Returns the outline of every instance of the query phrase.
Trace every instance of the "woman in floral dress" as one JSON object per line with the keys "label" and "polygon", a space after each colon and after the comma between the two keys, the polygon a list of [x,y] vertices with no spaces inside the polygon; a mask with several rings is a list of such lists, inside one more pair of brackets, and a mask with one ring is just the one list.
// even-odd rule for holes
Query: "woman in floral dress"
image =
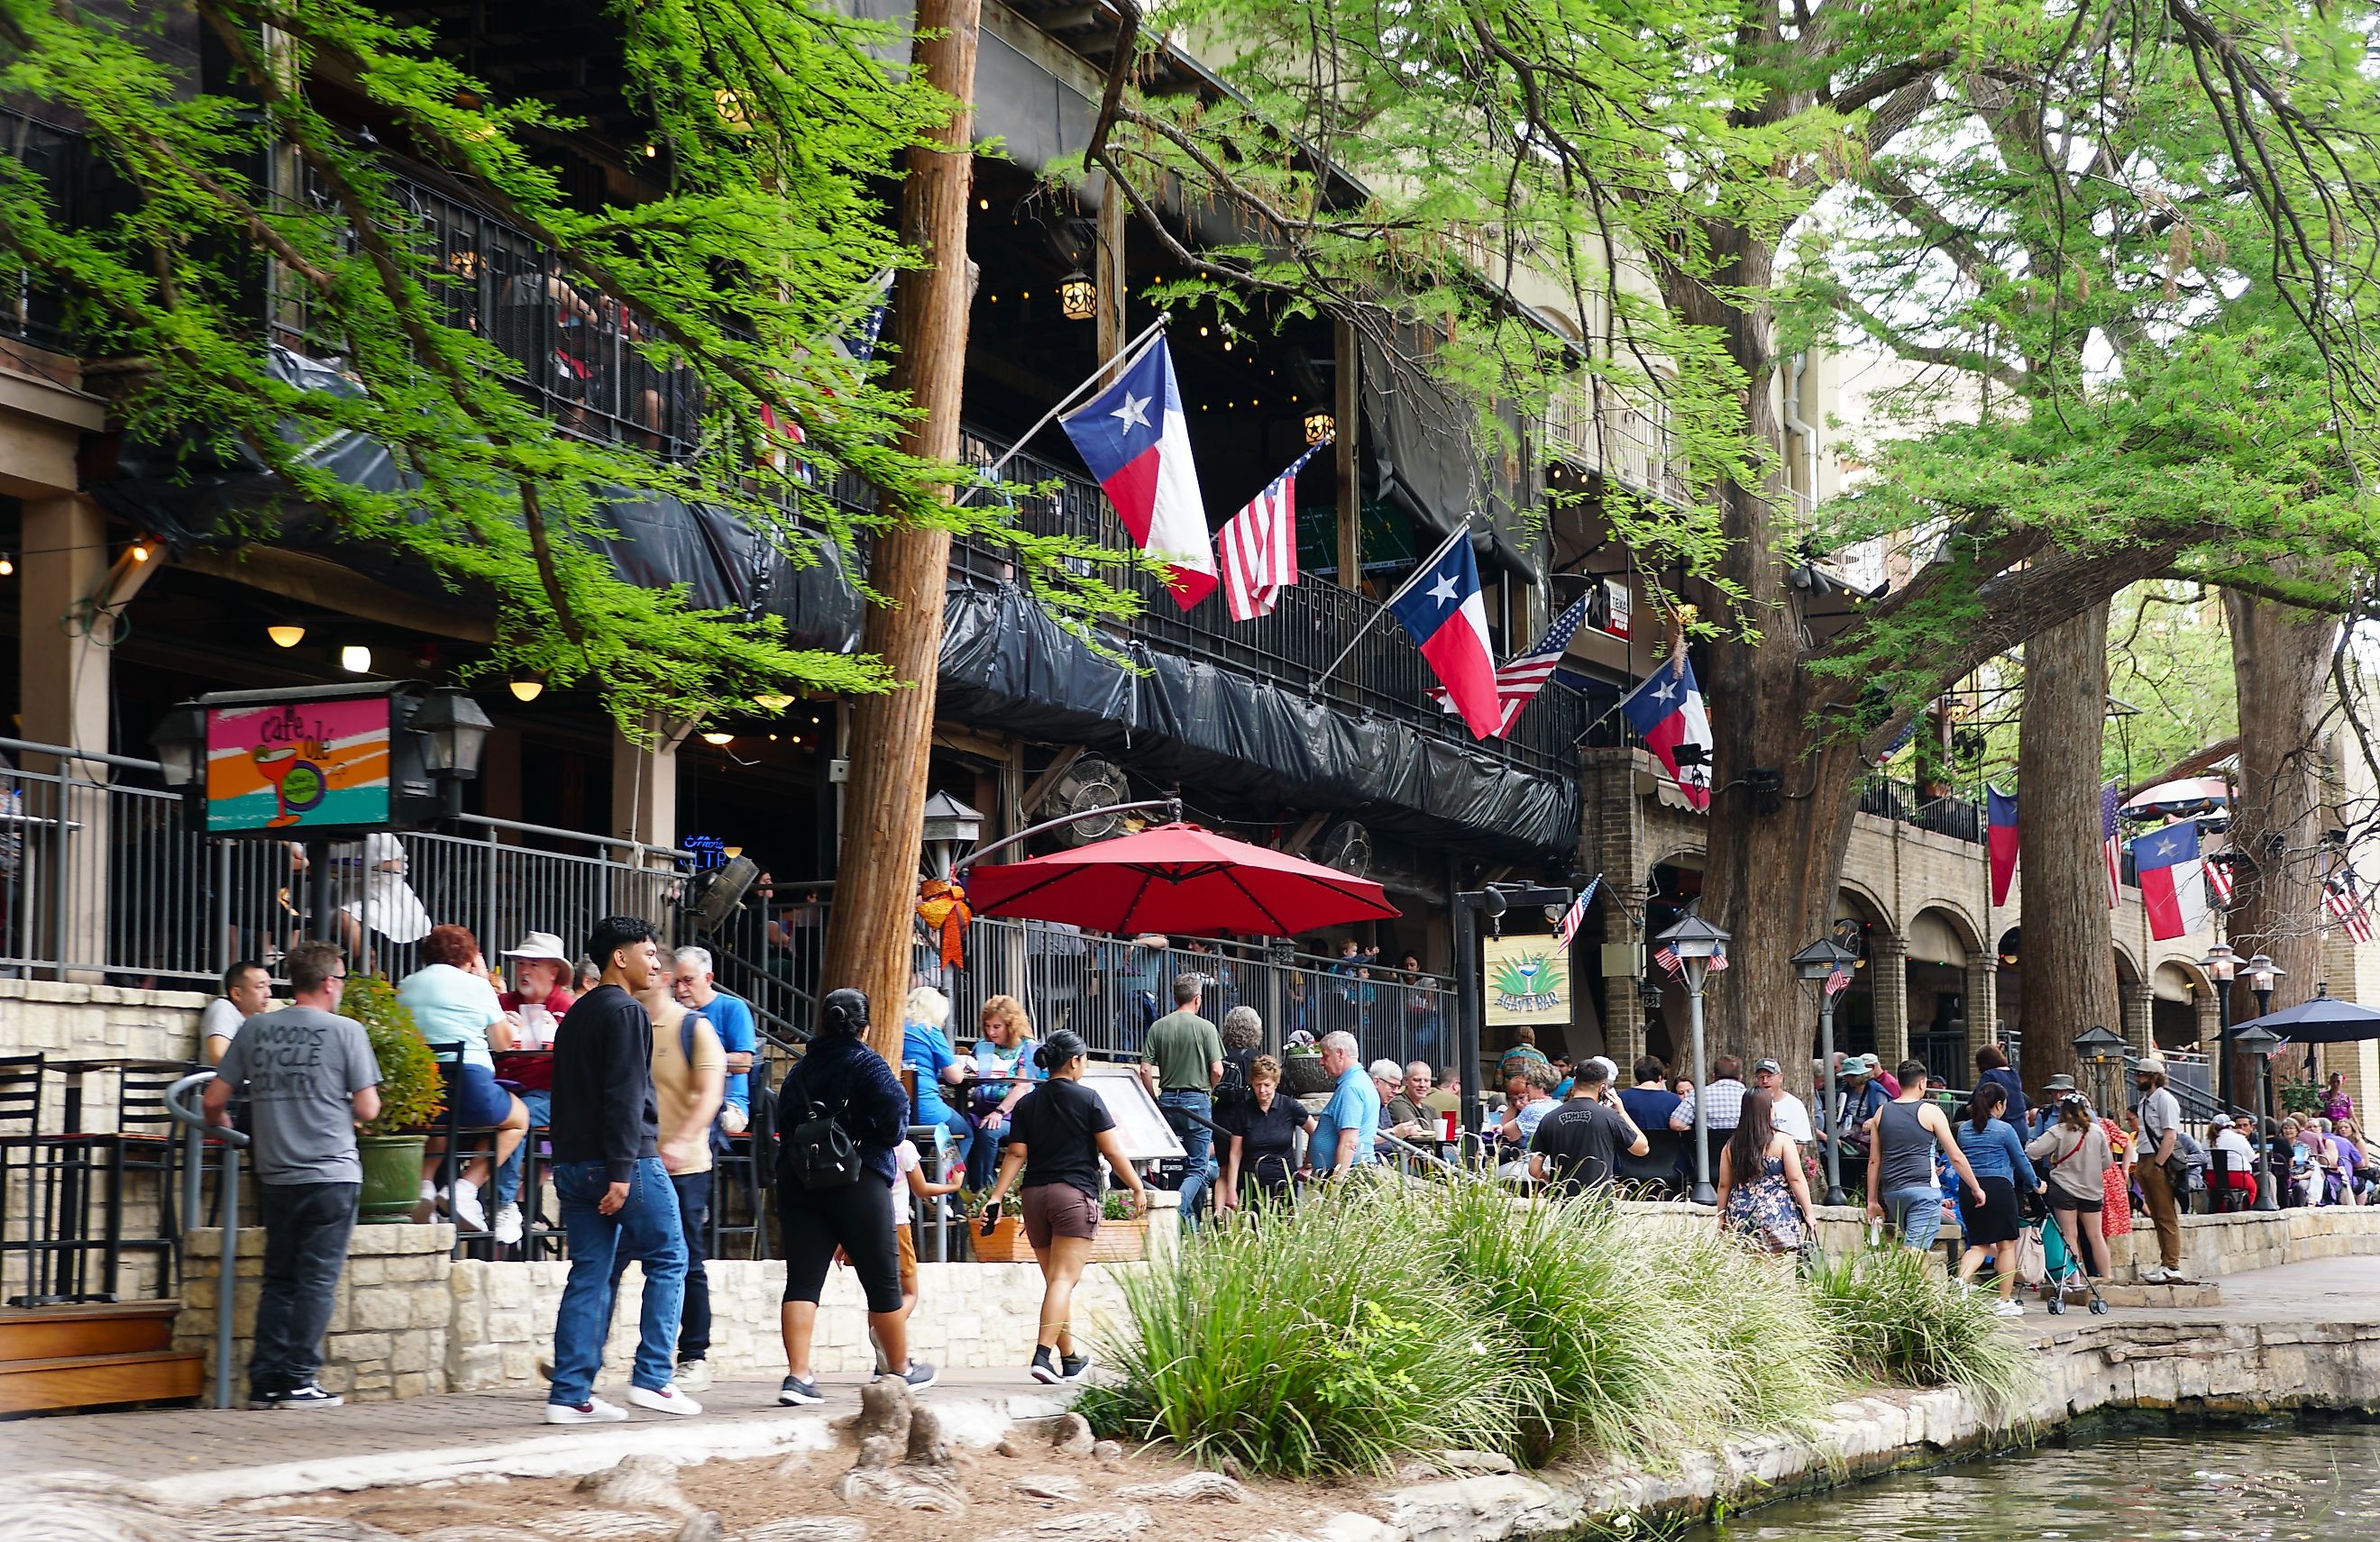
{"label": "woman in floral dress", "polygon": [[2097,1120],[2107,1138],[2113,1159],[2104,1173],[2102,1183],[2104,1197],[2101,1222],[2102,1235],[2110,1239],[2131,1233],[2132,1227],[2130,1196],[2130,1153],[2135,1141],[2115,1120],[2102,1113]]}
{"label": "woman in floral dress", "polygon": [[1717,1183],[1717,1202],[1722,1230],[1742,1235],[1764,1250],[1779,1253],[1797,1252],[1815,1226],[1810,1193],[1797,1142],[1776,1130],[1773,1120],[1777,1093],[1771,1090],[1744,1100],[1740,1124],[1721,1152]]}

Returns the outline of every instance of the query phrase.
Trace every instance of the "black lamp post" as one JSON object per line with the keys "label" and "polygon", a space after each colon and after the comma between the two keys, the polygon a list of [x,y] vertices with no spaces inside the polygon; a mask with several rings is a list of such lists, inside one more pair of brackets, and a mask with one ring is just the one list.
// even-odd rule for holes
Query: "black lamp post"
{"label": "black lamp post", "polygon": [[2218,1015],[2217,1057],[2218,1094],[2222,1111],[2227,1113],[2237,1105],[2231,1052],[2228,1040],[2228,1029],[2229,985],[2234,980],[2239,961],[2236,952],[2226,943],[2218,942],[2210,946],[2206,958],[2200,962],[2213,979]]}
{"label": "black lamp post", "polygon": [[1847,982],[1859,958],[1857,953],[1828,935],[1806,946],[1791,956],[1799,979],[1820,985],[1820,1057],[1816,1083],[1818,1118],[1825,1136],[1828,1184],[1824,1203],[1830,1205],[1844,1204],[1846,1196],[1840,1182],[1839,1137],[1834,1114],[1834,1009],[1840,988],[1831,983],[1839,976]]}
{"label": "black lamp post", "polygon": [[1461,1128],[1468,1132],[1479,1128],[1483,1002],[1481,996],[1475,913],[1486,915],[1497,924],[1512,907],[1558,906],[1566,909],[1574,897],[1570,887],[1517,884],[1490,884],[1480,890],[1457,892],[1452,919],[1455,960],[1458,1061],[1463,1086],[1461,1106]]}
{"label": "black lamp post", "polygon": [[1695,1085],[1694,1126],[1695,1177],[1692,1197],[1694,1203],[1706,1205],[1716,1203],[1706,1138],[1707,1079],[1704,1012],[1704,990],[1712,958],[1723,953],[1730,935],[1690,910],[1656,940],[1678,958],[1688,992]]}
{"label": "black lamp post", "polygon": [[[2283,1046],[2286,1041],[2253,1021],[2239,1030],[2233,1042],[2239,1050],[2255,1056],[2258,1108],[2269,1108],[2269,1057]],[[2258,1195],[2253,1208],[2260,1211],[2277,1211],[2271,1161],[2272,1120],[2268,1112],[2260,1118],[2255,1147],[2258,1156]]]}
{"label": "black lamp post", "polygon": [[2109,1075],[2119,1076],[2126,1058],[2127,1045],[2123,1038],[2101,1025],[2095,1025],[2072,1042],[2078,1063],[2089,1069],[2093,1078],[2093,1102],[2103,1114],[2111,1114],[2113,1099],[2109,1090]]}
{"label": "black lamp post", "polygon": [[[2258,1018],[2268,1016],[2277,979],[2286,976],[2287,971],[2278,966],[2266,955],[2260,952],[2250,958],[2245,967],[2246,974],[2258,1005]],[[2268,1055],[2265,1073],[2261,1078],[2262,1092],[2257,1106],[2262,1115],[2268,1123],[2277,1119],[2277,1112],[2273,1104],[2277,1093],[2276,1078],[2270,1070]]]}

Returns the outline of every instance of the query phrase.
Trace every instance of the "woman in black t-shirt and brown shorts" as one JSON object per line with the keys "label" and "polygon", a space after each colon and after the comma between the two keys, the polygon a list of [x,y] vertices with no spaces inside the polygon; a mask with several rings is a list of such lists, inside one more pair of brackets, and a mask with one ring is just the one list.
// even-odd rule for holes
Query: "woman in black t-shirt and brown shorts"
{"label": "woman in black t-shirt and brown shorts", "polygon": [[1069,1327],[1072,1294],[1088,1261],[1100,1215],[1100,1157],[1129,1187],[1135,1208],[1146,1195],[1139,1175],[1127,1160],[1102,1099],[1080,1083],[1087,1050],[1079,1036],[1063,1030],[1051,1033],[1034,1054],[1047,1078],[1016,1105],[998,1176],[982,1212],[981,1232],[988,1236],[1000,1217],[1001,1202],[1022,1169],[1021,1211],[1026,1236],[1045,1276],[1045,1292],[1030,1375],[1045,1384],[1077,1380],[1091,1364],[1087,1354],[1077,1354]]}

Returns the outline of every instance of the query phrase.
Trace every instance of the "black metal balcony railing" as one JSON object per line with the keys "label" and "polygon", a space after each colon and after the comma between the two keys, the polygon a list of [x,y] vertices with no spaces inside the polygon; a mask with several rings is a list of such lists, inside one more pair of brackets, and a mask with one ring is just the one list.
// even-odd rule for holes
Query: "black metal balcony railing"
{"label": "black metal balcony railing", "polygon": [[[1415,646],[1377,601],[1332,584],[1309,580],[1284,590],[1271,614],[1245,622],[1231,621],[1218,596],[1184,612],[1156,579],[1136,570],[1122,581],[1144,600],[1144,610],[1129,623],[1130,633],[1165,651],[1230,669],[1294,692],[1315,691],[1333,706],[1394,719],[1431,736],[1539,774],[1565,777],[1574,774],[1576,740],[1585,725],[1585,702],[1567,688],[1548,685],[1524,710],[1507,739],[1479,741],[1427,694],[1436,681]],[[1121,553],[1130,542],[1097,485],[1075,472],[1026,452],[1012,458],[1002,475],[1010,482],[1055,488],[1017,501],[1015,523],[1034,534],[1077,536]],[[999,581],[1015,576],[1002,552],[963,541],[953,548],[953,567],[970,577]],[[986,467],[1009,447],[991,436],[969,428],[963,436],[962,459]],[[1320,677],[1352,643],[1355,646],[1326,681]]]}
{"label": "black metal balcony railing", "polygon": [[[649,323],[617,300],[566,280],[557,253],[528,234],[421,181],[398,176],[391,187],[407,212],[403,225],[382,235],[421,255],[443,277],[431,295],[443,324],[486,338],[513,363],[513,387],[565,431],[587,438],[634,446],[671,459],[684,459],[695,451],[702,407],[699,381],[685,366],[657,364],[642,351]],[[273,342],[315,355],[346,354],[352,343],[322,330],[309,290],[276,264],[268,303]],[[310,175],[304,194],[309,206],[328,217],[337,212],[328,192]]]}
{"label": "black metal balcony railing", "polygon": [[[0,109],[0,151],[42,183],[64,223],[71,225],[86,198],[85,179],[90,164],[83,137],[18,112]],[[35,282],[30,271],[17,265],[0,264],[0,336],[20,340],[52,351],[66,352],[68,345],[68,317],[60,296]]]}
{"label": "black metal balcony railing", "polygon": [[1860,811],[1966,842],[1982,843],[1985,837],[1983,808],[1973,801],[1953,795],[1927,797],[1911,781],[1878,777],[1863,786],[1858,805]]}

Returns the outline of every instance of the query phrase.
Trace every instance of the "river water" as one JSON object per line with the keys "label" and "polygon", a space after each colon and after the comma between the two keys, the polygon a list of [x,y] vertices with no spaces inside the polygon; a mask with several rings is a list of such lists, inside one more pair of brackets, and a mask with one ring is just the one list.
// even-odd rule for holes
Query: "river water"
{"label": "river water", "polygon": [[1688,1534],[1692,1542],[2327,1542],[2380,1538],[2380,1426],[2366,1424],[2301,1425],[2278,1421],[2265,1425],[2154,1428],[2097,1425],[2051,1445],[1892,1477],[1774,1505]]}

